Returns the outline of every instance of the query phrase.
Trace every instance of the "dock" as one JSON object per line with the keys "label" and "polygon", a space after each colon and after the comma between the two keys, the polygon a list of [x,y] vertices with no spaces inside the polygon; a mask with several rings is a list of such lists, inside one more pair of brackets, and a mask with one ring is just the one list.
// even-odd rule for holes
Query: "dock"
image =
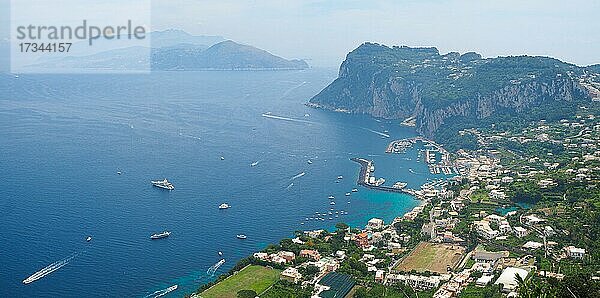
{"label": "dock", "polygon": [[361,158],[351,158],[350,160],[360,164],[361,166],[358,179],[357,184],[365,187],[371,189],[389,192],[409,194],[415,196],[417,195],[415,191],[411,189],[403,188],[396,188],[387,186],[379,185],[372,184],[368,182],[370,177],[373,166],[373,162],[369,160]]}

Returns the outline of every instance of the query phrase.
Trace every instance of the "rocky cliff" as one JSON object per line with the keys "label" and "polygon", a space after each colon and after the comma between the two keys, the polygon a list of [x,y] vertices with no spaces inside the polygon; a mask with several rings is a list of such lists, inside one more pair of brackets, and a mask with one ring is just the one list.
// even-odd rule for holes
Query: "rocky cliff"
{"label": "rocky cliff", "polygon": [[389,47],[371,43],[365,43],[347,55],[346,59],[341,65],[338,78],[309,101],[311,106],[352,113],[368,114],[377,117],[389,119],[403,119],[415,116],[416,130],[426,137],[434,137],[436,132],[447,122],[456,118],[465,119],[471,122],[499,115],[525,115],[531,108],[556,103],[567,104],[590,99],[590,93],[586,87],[588,81],[599,80],[593,68],[584,68],[547,57],[536,57],[524,56],[483,59],[479,54],[471,52],[461,55],[455,52],[441,55],[436,48]]}

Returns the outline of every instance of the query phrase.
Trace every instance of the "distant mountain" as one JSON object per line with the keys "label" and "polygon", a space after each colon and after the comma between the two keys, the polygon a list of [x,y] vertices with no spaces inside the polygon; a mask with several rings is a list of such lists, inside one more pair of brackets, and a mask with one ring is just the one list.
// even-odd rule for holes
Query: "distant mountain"
{"label": "distant mountain", "polygon": [[560,117],[564,111],[576,109],[578,102],[588,102],[593,98],[600,98],[600,78],[598,66],[581,67],[551,58],[526,56],[490,58],[484,59],[478,54],[473,52],[462,54],[454,52],[443,55],[435,48],[389,47],[372,43],[366,43],[349,53],[340,68],[338,78],[310,100],[309,105],[317,107],[390,119],[404,119],[412,117],[418,132],[425,136],[440,139],[456,134],[458,129],[492,124],[503,119],[543,119],[547,117]]}
{"label": "distant mountain", "polygon": [[201,46],[207,48],[213,45],[226,40],[221,36],[210,36],[202,35],[198,36],[192,35],[182,30],[172,29],[161,31],[155,31],[150,33],[151,43],[152,48],[156,48],[171,47],[184,44],[190,45]]}
{"label": "distant mountain", "polygon": [[206,49],[194,47],[165,48],[153,51],[152,56],[152,69],[163,70],[188,70],[211,69],[223,70],[256,69],[303,69],[308,68],[308,64],[302,60],[288,60],[274,55],[264,50],[250,46],[241,44],[228,40],[216,44]]}
{"label": "distant mountain", "polygon": [[167,30],[150,33],[152,48],[136,46],[129,46],[115,49],[110,47],[110,41],[102,41],[90,48],[98,47],[105,50],[99,52],[86,50],[84,55],[73,56],[53,55],[44,55],[30,68],[44,70],[54,69],[121,70],[200,70],[204,69],[219,70],[274,69],[303,69],[308,68],[308,64],[302,60],[288,60],[274,55],[266,51],[247,45],[242,45],[218,36],[194,36],[180,30]]}

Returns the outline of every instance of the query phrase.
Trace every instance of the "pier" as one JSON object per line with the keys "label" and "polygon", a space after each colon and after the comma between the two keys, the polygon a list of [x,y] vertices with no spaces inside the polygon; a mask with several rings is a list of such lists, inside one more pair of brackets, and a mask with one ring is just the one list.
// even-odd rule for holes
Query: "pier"
{"label": "pier", "polygon": [[361,158],[351,158],[351,160],[362,165],[360,170],[358,179],[357,184],[371,189],[389,192],[409,194],[410,195],[417,196],[417,192],[411,189],[401,188],[397,188],[369,183],[369,178],[371,174],[373,166],[373,162],[369,160]]}

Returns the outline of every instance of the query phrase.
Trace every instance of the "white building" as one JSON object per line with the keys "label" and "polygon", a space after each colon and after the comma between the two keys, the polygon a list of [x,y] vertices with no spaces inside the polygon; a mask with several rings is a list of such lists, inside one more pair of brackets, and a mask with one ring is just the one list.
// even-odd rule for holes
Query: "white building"
{"label": "white building", "polygon": [[300,281],[302,277],[302,275],[296,268],[292,267],[288,267],[283,271],[281,273],[281,278],[290,282],[296,283]]}
{"label": "white building", "polygon": [[268,254],[266,253],[260,252],[256,252],[258,253],[254,253],[253,256],[254,258],[262,260],[268,260]]}
{"label": "white building", "polygon": [[496,230],[494,230],[490,227],[489,222],[484,220],[485,221],[475,221],[474,223],[476,226],[476,230],[480,236],[486,239],[492,239],[499,235],[499,232]]}
{"label": "white building", "polygon": [[375,274],[375,281],[378,282],[382,283],[384,280],[384,272],[386,271],[382,270],[377,270]]}
{"label": "white building", "polygon": [[524,280],[528,276],[528,271],[524,269],[520,268],[512,267],[506,267],[501,274],[494,284],[498,285],[499,284],[503,284],[503,292],[512,292],[517,288],[518,284],[516,280],[517,275]]}
{"label": "white building", "polygon": [[537,249],[543,246],[543,244],[538,242],[532,241],[527,241],[522,247],[526,249]]}
{"label": "white building", "polygon": [[521,238],[527,236],[528,232],[525,228],[521,227],[516,227],[514,228],[515,236]]}
{"label": "white building", "polygon": [[378,229],[383,228],[384,224],[384,221],[381,219],[377,218],[373,218],[369,220],[366,227],[368,229]]}
{"label": "white building", "polygon": [[583,258],[585,254],[585,249],[572,246],[568,246],[563,249],[566,251],[568,257],[578,259],[583,259]]}
{"label": "white building", "polygon": [[544,222],[544,220],[539,218],[536,216],[532,214],[525,216],[524,219],[526,225],[535,225]]}
{"label": "white building", "polygon": [[436,288],[438,287],[441,281],[440,276],[430,276],[428,277],[426,276],[410,275],[392,274],[388,274],[387,279],[387,283],[391,284],[395,283],[402,282],[410,286],[415,289],[420,289],[424,290]]}
{"label": "white building", "polygon": [[482,275],[481,277],[476,280],[476,285],[481,287],[485,287],[487,284],[491,282],[494,276],[492,275]]}
{"label": "white building", "polygon": [[507,234],[511,232],[512,230],[511,226],[508,224],[501,224],[499,227],[499,229],[500,233],[505,234]]}

